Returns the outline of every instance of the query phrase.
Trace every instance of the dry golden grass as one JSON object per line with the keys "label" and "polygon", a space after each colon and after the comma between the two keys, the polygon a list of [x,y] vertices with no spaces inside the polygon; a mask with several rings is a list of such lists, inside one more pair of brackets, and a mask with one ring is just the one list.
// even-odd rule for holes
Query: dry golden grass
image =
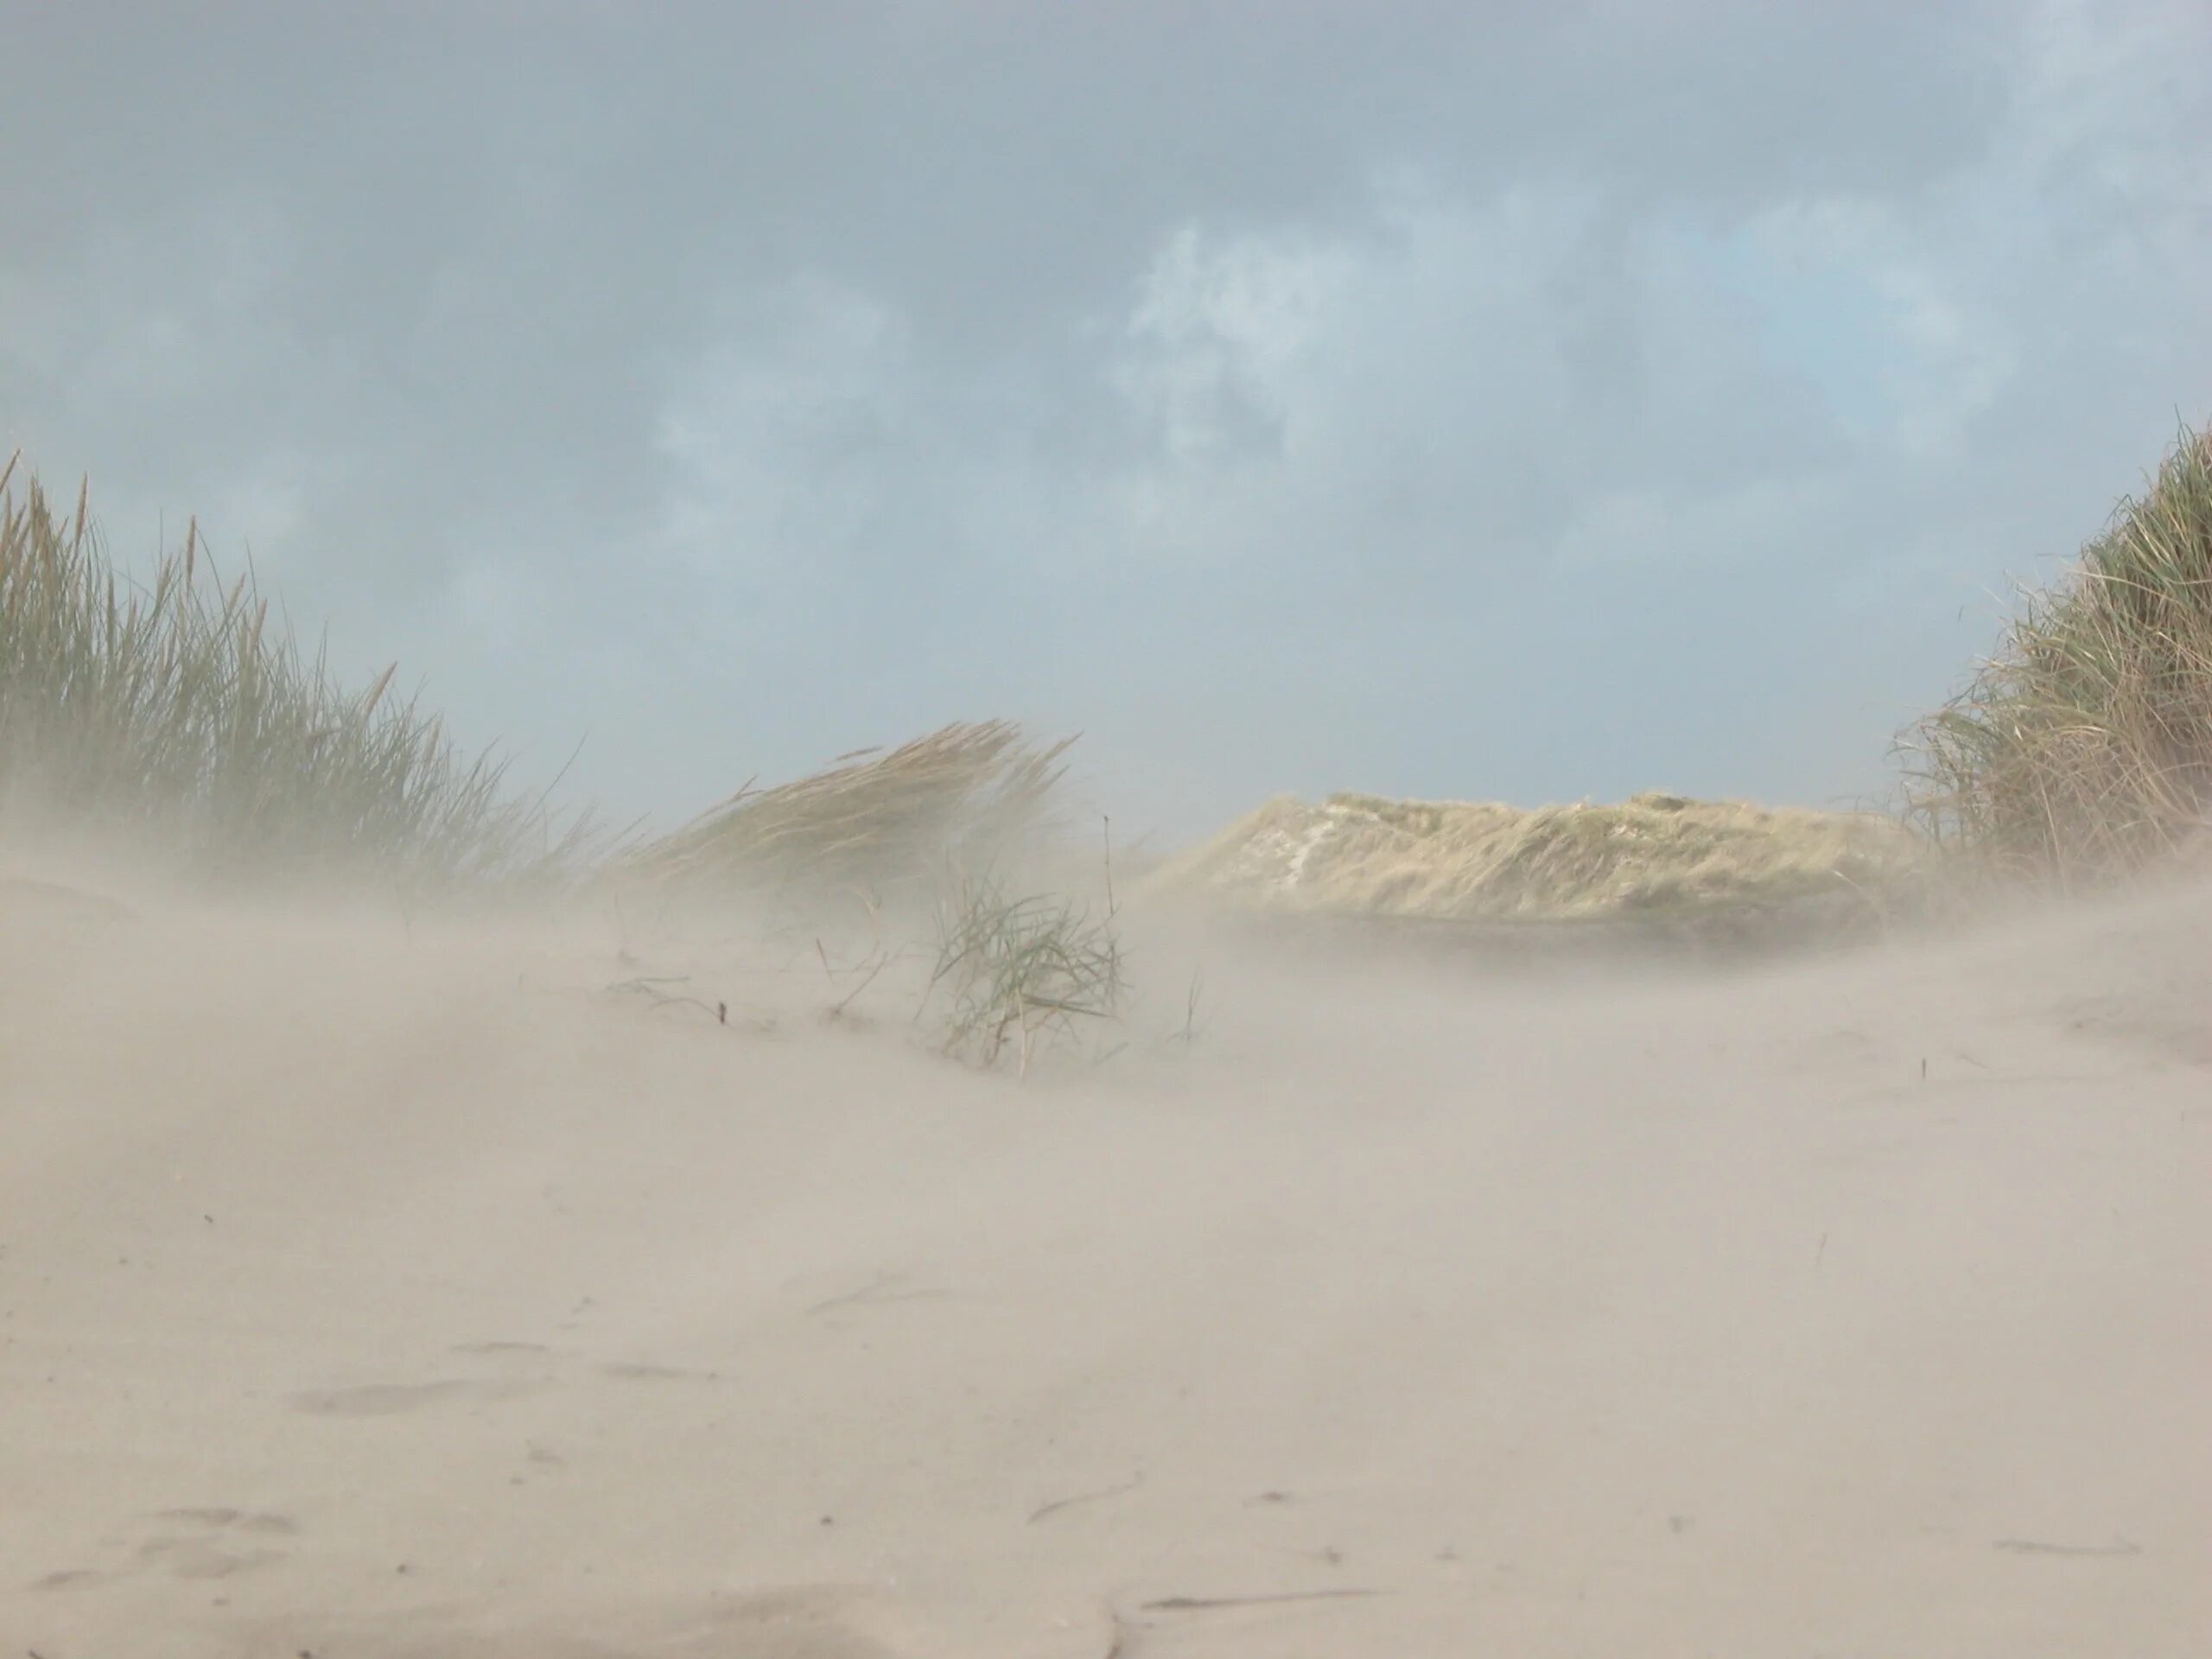
{"label": "dry golden grass", "polygon": [[1891,820],[1872,815],[1821,812],[1645,794],[1618,805],[1568,804],[1528,810],[1493,804],[1399,801],[1342,793],[1316,805],[1280,798],[1153,875],[1147,888],[1196,891],[1236,906],[1382,916],[1483,919],[1571,919],[1722,905],[1776,903],[1820,893],[1858,892],[1876,901],[1912,879],[1923,856],[1919,842]]}
{"label": "dry golden grass", "polygon": [[868,750],[843,757],[829,769],[777,786],[747,788],[690,823],[644,847],[626,861],[622,873],[630,878],[692,890],[805,903],[826,894],[860,893],[874,903],[929,893],[944,881],[988,872],[1003,857],[1032,843],[1049,826],[1052,799],[1071,741],[1035,744],[1009,721],[951,724],[888,752]]}
{"label": "dry golden grass", "polygon": [[[307,658],[248,574],[218,583],[195,531],[137,582],[106,559],[79,491],[73,511],[59,510],[33,480],[11,489],[15,462],[0,470],[0,805],[131,832],[188,872],[257,881],[297,871],[364,873],[414,891],[471,891],[601,877],[679,897],[713,894],[804,908],[857,895],[872,911],[908,899],[930,915],[961,885],[995,880],[1047,842],[1068,743],[1037,744],[1006,721],[952,724],[890,751],[862,751],[794,782],[746,789],[690,823],[645,845],[610,843],[581,823],[556,836],[542,799],[512,795],[497,760],[459,753],[435,716],[393,695],[391,670],[359,690],[337,684],[320,656]],[[2140,871],[2202,842],[2212,801],[2212,433],[2185,434],[2142,498],[2127,499],[2058,587],[2027,596],[1997,652],[1957,696],[1909,734],[1908,829],[1885,818],[1644,795],[1622,804],[1539,808],[1338,795],[1316,806],[1280,799],[1150,875],[1148,887],[1204,892],[1236,905],[1400,917],[1567,919],[1783,901],[1840,890],[1880,900],[1926,872],[1930,849],[1965,855],[1945,868],[2078,885]]]}

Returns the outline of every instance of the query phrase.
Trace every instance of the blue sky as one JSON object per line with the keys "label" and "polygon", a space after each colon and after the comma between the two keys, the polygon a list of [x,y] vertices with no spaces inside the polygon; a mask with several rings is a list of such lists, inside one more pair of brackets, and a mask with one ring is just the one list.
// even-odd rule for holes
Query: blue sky
{"label": "blue sky", "polygon": [[2008,579],[2049,574],[2212,401],[2212,11],[2172,0],[1900,6],[1132,4],[506,5],[435,7],[52,8],[17,21],[0,73],[0,441],[60,481],[89,471],[112,548],[137,559],[194,512],[219,556],[245,556],[357,672],[396,658],[470,740],[504,739],[524,777],[548,777],[582,738],[575,785],[616,810],[680,817],[734,786],[956,718],[1005,715],[1084,737],[1088,785],[1119,820],[1192,836],[1284,789],[1547,801],[1659,788],[1826,803],[1879,794],[1896,728],[1945,692],[1992,641]]}

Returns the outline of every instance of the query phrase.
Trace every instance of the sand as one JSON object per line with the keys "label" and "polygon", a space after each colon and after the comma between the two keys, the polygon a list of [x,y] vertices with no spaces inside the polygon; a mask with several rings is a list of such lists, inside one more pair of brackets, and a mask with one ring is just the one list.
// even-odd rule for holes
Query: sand
{"label": "sand", "polygon": [[820,990],[793,974],[732,987],[733,1022],[596,992],[637,968],[590,926],[448,931],[383,916],[222,916],[156,903],[124,910],[12,886],[0,910],[0,1654],[421,1659],[880,1659],[1220,1656],[2183,1656],[2212,1630],[2211,901],[2014,925],[1998,936],[1738,974],[1575,971],[1523,985],[1403,963],[1209,956],[1201,1039],[1016,1085],[912,1052],[888,1001],[872,1030],[794,1018]]}

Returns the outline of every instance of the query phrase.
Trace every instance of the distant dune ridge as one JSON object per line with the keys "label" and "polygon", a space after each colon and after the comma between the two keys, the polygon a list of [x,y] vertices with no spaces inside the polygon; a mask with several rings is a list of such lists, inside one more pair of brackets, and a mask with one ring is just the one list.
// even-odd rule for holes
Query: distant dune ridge
{"label": "distant dune ridge", "polygon": [[1577,804],[1526,810],[1497,804],[1409,801],[1341,792],[1314,805],[1289,796],[1276,798],[1156,872],[1152,885],[1251,910],[1465,920],[1591,919],[1726,906],[1790,904],[1825,895],[1892,894],[1916,877],[1923,844],[1893,820],[1869,813],[1826,812],[1645,792],[1618,804]]}
{"label": "distant dune ridge", "polygon": [[[218,582],[193,526],[139,581],[108,561],[80,483],[73,512],[27,477],[18,499],[13,457],[0,466],[0,811],[130,834],[151,861],[185,873],[262,886],[284,876],[341,877],[417,897],[574,890],[599,878],[755,896],[861,895],[867,903],[1040,859],[1067,823],[1055,809],[1067,742],[1038,743],[1011,721],[955,722],[889,751],[859,751],[813,775],[740,794],[672,834],[642,842],[508,786],[501,758],[459,750],[436,715],[394,694],[391,669],[362,689],[343,686],[301,645],[245,571]],[[1620,804],[1536,807],[1336,794],[1316,804],[1281,797],[1154,872],[1145,886],[1265,913],[1523,923],[1648,918],[1854,902],[1880,915],[1925,892],[1938,853],[1950,886],[1986,877],[2070,893],[2202,855],[2212,795],[2212,431],[2187,432],[2061,583],[2024,597],[1994,652],[1955,696],[1903,736],[1904,819],[1643,793]]]}

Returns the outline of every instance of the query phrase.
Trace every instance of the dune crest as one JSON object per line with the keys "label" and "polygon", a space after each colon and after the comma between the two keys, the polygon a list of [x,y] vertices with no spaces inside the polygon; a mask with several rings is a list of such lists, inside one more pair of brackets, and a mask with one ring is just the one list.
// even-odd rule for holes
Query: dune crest
{"label": "dune crest", "polygon": [[1617,804],[1574,804],[1527,810],[1487,803],[1408,801],[1342,792],[1315,804],[1281,796],[1155,873],[1153,884],[1243,908],[1440,919],[1579,920],[1713,906],[1781,904],[1854,893],[1872,899],[1901,891],[1915,879],[1923,855],[1917,840],[1892,821],[1873,815],[1696,800],[1652,791]]}

